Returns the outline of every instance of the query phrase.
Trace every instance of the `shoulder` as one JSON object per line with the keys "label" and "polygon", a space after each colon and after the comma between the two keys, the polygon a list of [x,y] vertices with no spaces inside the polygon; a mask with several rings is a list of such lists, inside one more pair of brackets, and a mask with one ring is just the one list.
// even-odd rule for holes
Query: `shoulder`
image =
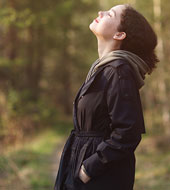
{"label": "shoulder", "polygon": [[131,78],[132,80],[133,76],[133,72],[130,65],[129,65],[128,61],[127,61],[123,59],[119,59],[117,60],[111,61],[111,62],[107,64],[105,68],[104,67],[103,75],[109,80],[114,76],[118,78]]}
{"label": "shoulder", "polygon": [[96,76],[96,81],[95,85],[97,85],[99,82],[99,86],[104,86],[102,87],[109,86],[111,83],[112,87],[114,87],[115,88],[124,83],[125,83],[125,86],[128,81],[128,83],[132,83],[132,85],[135,85],[135,81],[134,79],[132,70],[128,62],[128,61],[122,59],[118,59],[110,62],[104,66],[104,67],[98,76]]}
{"label": "shoulder", "polygon": [[112,74],[110,74],[108,81],[108,86],[107,90],[108,90],[112,93],[114,92],[118,94],[122,97],[126,99],[133,99],[135,95],[136,97],[137,89],[136,82],[134,76],[133,71],[131,67],[128,62],[129,61],[123,60],[118,60],[110,62],[107,66],[109,68],[104,68],[108,70],[113,70]]}
{"label": "shoulder", "polygon": [[111,67],[115,69],[119,68],[119,67],[124,65],[128,63],[127,62],[125,59],[116,59],[118,60],[114,60],[108,63],[107,66]]}

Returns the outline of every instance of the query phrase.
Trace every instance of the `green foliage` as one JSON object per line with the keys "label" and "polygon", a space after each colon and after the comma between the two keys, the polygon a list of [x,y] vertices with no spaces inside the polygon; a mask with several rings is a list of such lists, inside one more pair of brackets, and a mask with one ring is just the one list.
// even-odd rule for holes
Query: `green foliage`
{"label": "green foliage", "polygon": [[81,1],[75,2],[70,0],[64,1],[59,1],[55,2],[51,0],[49,1],[12,1],[8,0],[1,5],[0,12],[0,24],[1,26],[0,33],[3,37],[0,46],[2,50],[0,53],[0,78],[1,88],[3,96],[3,100],[0,105],[4,107],[1,116],[1,126],[3,129],[0,133],[0,139],[8,143],[14,141],[19,138],[24,138],[25,134],[32,134],[38,129],[54,125],[58,120],[60,116],[66,114],[71,115],[72,107],[72,103],[76,90],[85,76],[81,76],[84,69],[88,69],[89,63],[92,59],[89,53],[89,51],[93,57],[96,53],[92,53],[93,45],[87,49],[84,48],[92,38],[92,36],[88,29],[89,19],[86,15],[91,15],[93,11],[97,9],[97,1]]}
{"label": "green foliage", "polygon": [[[146,79],[145,87],[141,91],[141,95],[144,111],[146,130],[147,134],[143,135],[143,140],[142,145],[137,152],[137,168],[135,190],[167,190],[169,186],[170,167],[169,162],[170,156],[169,151],[170,121],[169,117],[170,109],[169,97],[170,93],[169,83],[170,79],[169,75],[170,69],[169,62],[170,58],[169,49],[170,49],[169,32],[170,4],[168,0],[162,0],[160,5],[155,9],[161,8],[161,15],[154,15],[155,0],[117,0],[113,1],[109,0],[103,1],[79,0],[75,1],[67,0],[43,0],[15,1],[7,0],[1,2],[0,13],[0,34],[1,38],[0,43],[0,136],[1,152],[5,149],[7,153],[1,154],[0,159],[0,186],[8,187],[10,185],[9,189],[29,189],[36,190],[44,188],[52,190],[54,182],[51,178],[51,172],[49,169],[49,157],[51,157],[56,145],[63,143],[63,139],[69,132],[73,128],[73,124],[62,122],[68,120],[72,115],[72,103],[78,89],[85,78],[89,68],[94,61],[98,58],[97,51],[96,38],[89,29],[89,25],[96,16],[99,10],[107,10],[111,7],[118,4],[128,3],[133,4],[134,7],[146,17],[155,29],[159,39],[159,47],[156,51],[159,53],[163,51],[162,59],[154,73]],[[7,151],[8,146],[17,142],[23,143],[23,147],[12,151]],[[160,27],[159,31],[156,29]]]}
{"label": "green foliage", "polygon": [[10,89],[9,93],[8,91],[8,102],[7,106],[8,106],[9,113],[11,116],[12,117],[21,117],[26,115],[27,117],[31,118],[33,122],[35,122],[40,125],[47,126],[45,125],[50,125],[56,122],[58,118],[57,117],[57,109],[51,105],[51,106],[43,99],[38,99],[38,101],[33,101],[31,92],[28,90],[18,91],[13,89]]}
{"label": "green foliage", "polygon": [[[154,135],[157,141],[156,135],[169,136],[170,132],[169,126],[170,122],[170,105],[169,100],[170,90],[169,83],[170,79],[169,75],[170,69],[169,62],[170,56],[169,52],[170,44],[168,39],[170,25],[168,21],[170,16],[169,9],[170,4],[168,0],[162,0],[160,6],[154,9],[155,1],[151,0],[119,0],[113,1],[109,0],[103,1],[80,0],[74,1],[68,0],[48,1],[44,0],[38,1],[29,0],[15,1],[7,0],[2,2],[0,9],[0,34],[1,38],[0,43],[0,125],[0,141],[5,145],[12,144],[18,140],[22,142],[27,136],[35,134],[41,130],[48,127],[53,127],[60,120],[66,120],[72,116],[72,103],[75,97],[76,92],[85,78],[89,68],[94,61],[98,58],[97,51],[96,38],[89,29],[89,25],[96,16],[99,10],[105,10],[117,4],[128,3],[133,4],[135,8],[146,17],[155,29],[158,34],[159,44],[158,53],[162,52],[162,59],[154,73],[146,79],[145,87],[141,91],[141,96],[144,109],[146,129],[148,133],[144,138],[146,138],[150,135]],[[27,167],[31,160],[39,160],[39,154],[44,156],[43,150],[51,149],[45,143],[39,152],[22,151],[13,158],[19,167]],[[32,187],[36,189],[40,186],[48,186],[47,179],[39,174],[32,176]],[[149,184],[150,190],[152,185],[156,189],[161,188],[161,183],[169,184],[159,173],[154,179],[154,182]],[[65,124],[60,123],[58,134],[63,135],[65,132]],[[163,170],[163,165],[159,166],[162,172],[168,179],[169,170],[167,165],[167,170]],[[7,161],[6,156],[0,160],[0,164],[2,170]],[[158,149],[165,150],[166,143],[159,141]],[[138,183],[141,190],[146,188],[141,183],[147,184],[147,179]],[[37,161],[30,164],[35,171],[39,167]],[[160,7],[161,14],[155,15],[154,10],[158,11]],[[44,179],[40,183],[38,181],[39,177]],[[12,170],[9,166],[9,171],[15,171],[15,166]],[[141,175],[146,175],[144,170]]]}
{"label": "green foliage", "polygon": [[33,23],[35,19],[35,15],[31,12],[31,10],[27,8],[23,10],[18,12],[17,10],[11,7],[9,7],[2,9],[0,12],[0,24],[3,26],[7,27],[11,25],[14,25],[18,27],[19,28],[25,28],[29,26]]}

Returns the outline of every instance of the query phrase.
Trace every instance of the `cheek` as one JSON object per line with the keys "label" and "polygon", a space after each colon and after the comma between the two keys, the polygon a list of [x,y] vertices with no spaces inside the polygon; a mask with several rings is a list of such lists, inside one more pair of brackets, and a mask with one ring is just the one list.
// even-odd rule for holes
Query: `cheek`
{"label": "cheek", "polygon": [[96,33],[97,31],[100,35],[105,36],[111,36],[111,38],[116,31],[114,26],[113,23],[107,22],[105,22],[101,23],[103,22],[99,23],[96,29]]}
{"label": "cheek", "polygon": [[97,24],[94,20],[89,26],[90,30],[97,36],[101,36],[105,38],[112,38],[113,36],[117,31],[116,23],[114,22],[113,22],[106,20],[102,20],[98,23]]}

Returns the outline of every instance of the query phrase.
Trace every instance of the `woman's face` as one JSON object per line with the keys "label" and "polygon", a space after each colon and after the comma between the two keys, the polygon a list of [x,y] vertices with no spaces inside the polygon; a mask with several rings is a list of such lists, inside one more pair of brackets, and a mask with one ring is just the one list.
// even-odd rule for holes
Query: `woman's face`
{"label": "woman's face", "polygon": [[120,23],[121,19],[121,15],[126,6],[122,5],[118,5],[113,7],[110,10],[106,11],[99,11],[98,13],[98,17],[95,19],[93,21],[90,25],[89,27],[92,32],[98,37],[101,37],[105,39],[113,39],[114,34],[119,31],[117,29]]}

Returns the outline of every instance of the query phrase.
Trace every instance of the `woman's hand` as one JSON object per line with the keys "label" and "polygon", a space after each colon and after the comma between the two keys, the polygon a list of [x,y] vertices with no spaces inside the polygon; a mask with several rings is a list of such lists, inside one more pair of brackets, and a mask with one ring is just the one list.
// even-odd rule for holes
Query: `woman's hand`
{"label": "woman's hand", "polygon": [[81,180],[82,181],[85,183],[87,183],[90,179],[90,178],[85,172],[85,170],[84,165],[82,165],[80,170],[79,173],[79,177]]}

